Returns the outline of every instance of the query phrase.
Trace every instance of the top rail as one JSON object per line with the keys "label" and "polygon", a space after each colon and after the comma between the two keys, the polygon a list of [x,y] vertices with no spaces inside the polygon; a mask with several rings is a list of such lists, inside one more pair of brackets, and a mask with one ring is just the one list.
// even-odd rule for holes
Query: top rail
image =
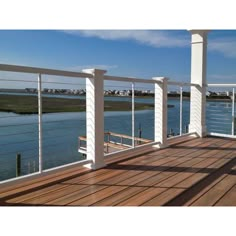
{"label": "top rail", "polygon": [[136,78],[128,77],[121,77],[115,76],[105,75],[104,77],[104,81],[105,80],[117,81],[130,82],[146,83],[153,84],[158,82],[150,79],[147,79]]}
{"label": "top rail", "polygon": [[[34,67],[23,66],[15,65],[4,64],[0,64],[0,71],[19,72],[23,73],[42,74],[58,76],[62,76],[80,78],[93,78],[93,76],[94,75],[83,72],[77,72],[62,70],[51,69]],[[140,78],[124,77],[116,76],[104,75],[104,80],[115,81],[129,82],[136,83],[145,83],[150,84],[161,83],[161,81],[156,81],[158,80]],[[170,85],[187,86],[197,86],[196,84],[180,82],[172,81],[168,81],[169,86]],[[159,77],[162,78],[164,77]]]}
{"label": "top rail", "polygon": [[175,85],[184,87],[185,86],[199,86],[197,84],[191,83],[182,82],[172,81],[167,81],[168,85]]}
{"label": "top rail", "polygon": [[93,78],[93,75],[81,72],[76,72],[61,70],[50,69],[33,67],[23,66],[14,65],[0,64],[0,71],[18,72],[27,73],[43,74],[50,75],[61,76],[72,77],[89,78]]}
{"label": "top rail", "polygon": [[205,86],[210,87],[232,87],[230,88],[235,87],[236,87],[236,84],[208,84]]}
{"label": "top rail", "polygon": [[[24,66],[12,65],[4,64],[0,64],[0,71],[18,72],[27,73],[44,74],[48,75],[63,76],[72,77],[89,78],[93,78],[93,75],[91,74],[86,73],[82,72],[76,72],[61,70],[50,69],[44,68],[32,67]],[[133,82],[146,83],[150,83],[154,84],[155,82],[154,80],[138,78],[126,77],[113,76],[105,75],[104,78],[104,80],[120,81],[127,82]]]}

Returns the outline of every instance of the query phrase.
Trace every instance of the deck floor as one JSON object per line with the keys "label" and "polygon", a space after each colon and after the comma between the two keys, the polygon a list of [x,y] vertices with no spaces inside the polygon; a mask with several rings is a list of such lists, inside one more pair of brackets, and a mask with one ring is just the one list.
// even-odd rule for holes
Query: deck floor
{"label": "deck floor", "polygon": [[115,160],[109,163],[106,167],[96,171],[89,171],[82,167],[77,169],[73,167],[69,170],[63,171],[34,180],[8,187],[4,187],[0,189],[0,205],[37,206],[145,206],[236,206],[236,141],[231,139],[207,137],[202,139],[198,138],[193,139],[187,138],[176,144],[172,143],[171,147],[157,151],[151,152],[132,158]]}

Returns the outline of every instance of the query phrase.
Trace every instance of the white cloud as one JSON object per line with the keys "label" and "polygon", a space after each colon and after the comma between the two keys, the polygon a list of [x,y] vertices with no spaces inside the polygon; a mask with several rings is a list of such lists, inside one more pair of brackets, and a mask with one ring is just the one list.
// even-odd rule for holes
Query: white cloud
{"label": "white cloud", "polygon": [[[95,37],[106,40],[132,40],[142,44],[147,45],[158,48],[163,47],[190,47],[191,43],[190,36],[186,30],[186,35],[182,34],[184,33],[179,34],[175,31],[171,32],[172,31],[156,30],[68,30],[64,33],[87,37]],[[226,57],[236,58],[236,39],[232,38],[216,38],[208,41],[208,47],[209,51],[214,51],[222,54]]]}
{"label": "white cloud", "polygon": [[110,40],[133,40],[143,44],[155,47],[185,47],[190,45],[190,35],[186,34],[186,36],[183,36],[183,34],[179,35],[175,33],[171,33],[166,31],[142,30],[76,30],[67,30],[66,33],[76,35],[88,37],[96,37],[101,39]]}
{"label": "white cloud", "polygon": [[215,51],[220,53],[227,57],[230,57],[235,58],[236,56],[236,39],[232,39],[231,37],[230,39],[224,38],[220,38],[222,39],[217,39],[210,41],[209,40],[208,47],[210,51]]}

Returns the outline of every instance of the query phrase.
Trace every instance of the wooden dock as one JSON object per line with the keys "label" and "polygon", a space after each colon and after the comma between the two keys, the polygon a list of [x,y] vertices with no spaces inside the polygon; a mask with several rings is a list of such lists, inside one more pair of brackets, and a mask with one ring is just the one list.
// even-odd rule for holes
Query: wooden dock
{"label": "wooden dock", "polygon": [[95,171],[91,171],[83,167],[75,167],[65,170],[32,180],[6,187],[0,188],[0,205],[11,206],[9,205],[24,206],[184,206],[236,206],[236,141],[231,139],[207,137],[202,139],[198,138],[183,137],[176,141],[172,140],[169,147],[158,151],[154,151],[132,158],[121,158],[114,160],[108,160],[109,164],[104,168]]}
{"label": "wooden dock", "polygon": [[[132,148],[132,141],[133,137],[128,135],[116,133],[114,132],[105,132],[104,135],[106,141],[104,141],[104,153],[107,154],[116,152],[122,150]],[[87,139],[86,136],[79,136],[79,145],[78,151],[81,153],[86,154],[86,143]],[[134,137],[134,142],[135,146],[139,146],[140,145],[150,143],[153,141],[151,140],[138,137]]]}

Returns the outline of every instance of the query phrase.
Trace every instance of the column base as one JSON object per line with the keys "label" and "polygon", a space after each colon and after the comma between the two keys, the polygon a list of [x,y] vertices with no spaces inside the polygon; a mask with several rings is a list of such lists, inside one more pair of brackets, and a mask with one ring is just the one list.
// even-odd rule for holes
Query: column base
{"label": "column base", "polygon": [[100,169],[106,166],[106,164],[104,163],[94,164],[96,163],[91,163],[84,165],[84,167],[94,170]]}
{"label": "column base", "polygon": [[207,135],[207,127],[205,126],[196,127],[196,125],[189,124],[189,133],[195,132],[198,136],[202,138],[202,137],[206,137]]}
{"label": "column base", "polygon": [[166,148],[169,146],[166,144],[162,144],[161,143],[153,145],[154,148],[158,148],[161,149]]}

